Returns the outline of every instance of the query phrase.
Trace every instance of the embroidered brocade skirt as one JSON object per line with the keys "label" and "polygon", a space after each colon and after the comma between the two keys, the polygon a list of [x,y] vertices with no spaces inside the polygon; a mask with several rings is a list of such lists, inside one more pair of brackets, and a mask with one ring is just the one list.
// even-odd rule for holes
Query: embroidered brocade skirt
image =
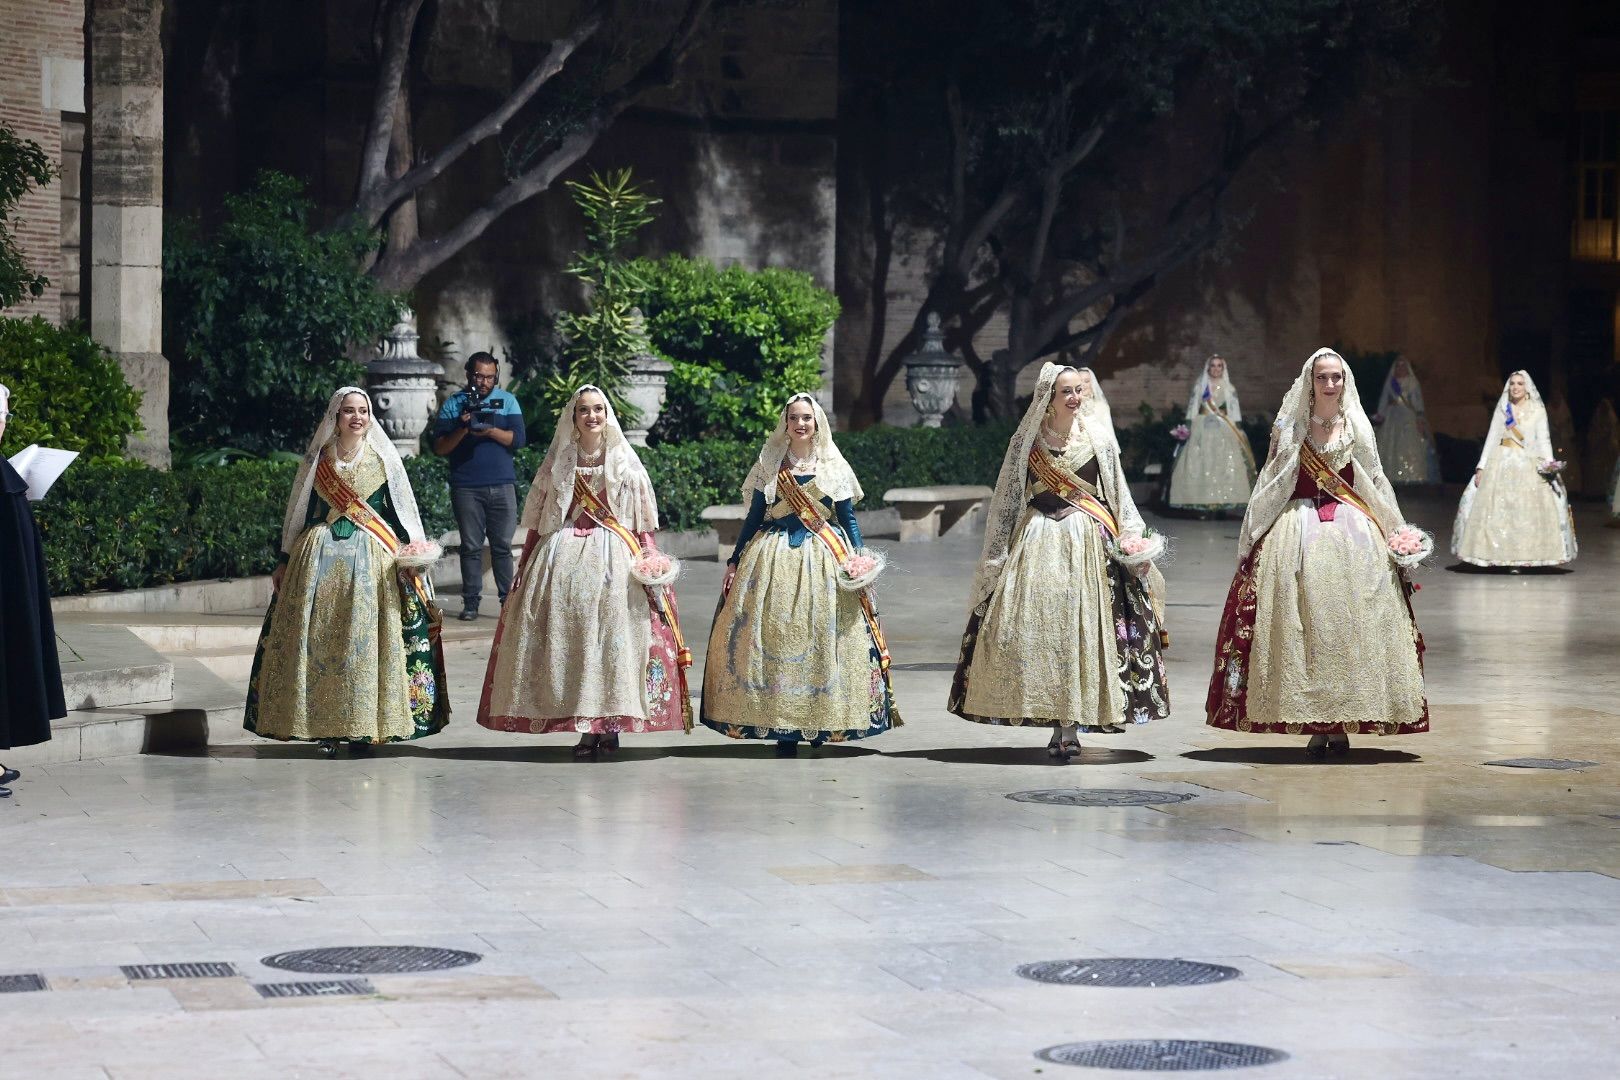
{"label": "embroidered brocade skirt", "polygon": [[1562,493],[1563,489],[1539,474],[1534,456],[1528,450],[1503,447],[1488,464],[1477,488],[1466,488],[1459,511],[1453,551],[1463,561],[1478,566],[1560,566],[1576,557],[1576,543],[1566,497]]}
{"label": "embroidered brocade skirt", "polygon": [[1031,508],[1015,533],[1001,582],[982,610],[970,616],[948,704],[950,711],[967,720],[988,724],[1049,726],[1074,724],[1087,731],[1117,730],[1119,725],[1144,723],[1169,715],[1168,687],[1160,642],[1161,625],[1140,579],[1110,559],[1098,525],[1078,511],[1057,521]]}
{"label": "embroidered brocade skirt", "polygon": [[624,541],[604,527],[581,532],[569,524],[536,545],[520,568],[520,579],[504,603],[489,660],[477,720],[480,725],[493,730],[534,734],[681,731],[689,729],[689,702],[671,630],[648,598],[647,589],[630,576],[631,558]]}
{"label": "embroidered brocade skirt", "polygon": [[1294,500],[1240,565],[1229,592],[1218,631],[1215,665],[1206,700],[1209,726],[1245,732],[1394,734],[1428,731],[1429,720],[1421,666],[1423,643],[1409,604],[1409,586],[1391,561],[1377,528],[1353,506],[1337,505],[1333,520],[1322,521],[1311,500]]}
{"label": "embroidered brocade skirt", "polygon": [[1219,417],[1203,414],[1190,424],[1190,434],[1174,464],[1167,501],[1171,507],[1211,511],[1241,509],[1247,505],[1256,475],[1238,435]]}
{"label": "embroidered brocade skirt", "polygon": [[901,723],[888,672],[884,670],[856,593],[836,588],[834,558],[821,541],[807,535],[795,549],[786,530],[768,528],[758,533],[743,550],[731,591],[720,602],[708,643],[701,706],[701,723],[729,737],[822,743],[847,741],[880,734]]}
{"label": "embroidered brocade skirt", "polygon": [[1377,430],[1376,441],[1379,458],[1387,479],[1394,485],[1438,484],[1441,480],[1437,452],[1432,436],[1425,436],[1419,426],[1417,413],[1406,405],[1393,403],[1386,408],[1383,421]]}
{"label": "embroidered brocade skirt", "polygon": [[252,668],[244,726],[258,735],[284,741],[332,739],[363,742],[403,741],[434,734],[447,724],[449,704],[442,657],[433,640],[432,623],[439,617],[410,589],[402,587],[392,561],[366,533],[358,530],[345,539],[335,539],[326,524],[309,527],[294,544],[280,590],[268,609]]}

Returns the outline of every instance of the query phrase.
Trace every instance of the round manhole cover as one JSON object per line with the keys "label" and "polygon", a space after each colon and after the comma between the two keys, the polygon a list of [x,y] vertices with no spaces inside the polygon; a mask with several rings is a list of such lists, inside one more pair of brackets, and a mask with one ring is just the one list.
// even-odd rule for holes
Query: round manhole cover
{"label": "round manhole cover", "polygon": [[1243,1068],[1270,1064],[1286,1060],[1288,1055],[1282,1051],[1254,1045],[1207,1041],[1179,1040],[1108,1040],[1062,1044],[1037,1051],[1037,1058],[1053,1063],[1098,1068],[1134,1071],[1198,1071]]}
{"label": "round manhole cover", "polygon": [[1195,798],[1193,794],[1139,789],[1043,789],[1006,794],[1006,798],[1013,801],[1046,805],[1087,806],[1142,806],[1180,803]]}
{"label": "round manhole cover", "polygon": [[1127,958],[1091,958],[1040,962],[1022,965],[1014,970],[1019,976],[1038,982],[1061,985],[1117,988],[1193,986],[1222,982],[1241,976],[1239,969],[1227,966],[1179,959]]}
{"label": "round manhole cover", "polygon": [[263,958],[261,962],[267,967],[294,972],[349,975],[411,973],[451,969],[476,963],[482,959],[481,954],[449,949],[412,946],[362,946],[319,948],[286,952]]}

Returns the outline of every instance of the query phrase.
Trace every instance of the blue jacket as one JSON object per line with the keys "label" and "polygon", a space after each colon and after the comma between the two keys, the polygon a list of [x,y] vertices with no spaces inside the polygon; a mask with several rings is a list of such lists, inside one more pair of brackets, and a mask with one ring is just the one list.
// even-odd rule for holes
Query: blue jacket
{"label": "blue jacket", "polygon": [[[513,432],[512,446],[506,447],[492,439],[470,433],[448,454],[452,488],[507,485],[516,483],[512,454],[526,444],[526,430],[520,406],[515,397],[503,389],[495,388],[484,401],[497,410],[491,419],[491,426]],[[460,414],[468,409],[471,393],[464,389],[450,397],[440,409],[434,427],[434,438],[451,434],[461,426]]]}

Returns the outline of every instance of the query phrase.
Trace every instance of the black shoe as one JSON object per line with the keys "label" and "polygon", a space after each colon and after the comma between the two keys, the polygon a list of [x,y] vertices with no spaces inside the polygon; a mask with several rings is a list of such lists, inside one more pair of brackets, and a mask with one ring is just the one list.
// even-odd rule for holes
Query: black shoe
{"label": "black shoe", "polygon": [[21,773],[17,770],[0,766],[0,787],[7,786],[19,779]]}
{"label": "black shoe", "polygon": [[1328,736],[1324,734],[1313,734],[1308,742],[1305,753],[1311,758],[1320,759],[1327,755],[1329,743]]}
{"label": "black shoe", "polygon": [[476,621],[479,617],[477,606],[467,607],[465,605],[458,617],[459,621],[469,622]]}
{"label": "black shoe", "polygon": [[798,742],[795,740],[778,740],[776,744],[775,753],[777,757],[786,758],[792,758],[797,756],[798,752]]}
{"label": "black shoe", "polygon": [[318,744],[320,752],[325,758],[335,758],[340,740],[334,739],[321,739]]}

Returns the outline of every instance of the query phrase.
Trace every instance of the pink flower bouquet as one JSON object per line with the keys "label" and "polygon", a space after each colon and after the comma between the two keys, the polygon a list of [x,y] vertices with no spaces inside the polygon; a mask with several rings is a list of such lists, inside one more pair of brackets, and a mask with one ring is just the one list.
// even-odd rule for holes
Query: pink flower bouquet
{"label": "pink flower bouquet", "polygon": [[398,569],[414,571],[429,569],[443,557],[443,550],[440,544],[431,540],[417,540],[404,545],[394,553]]}
{"label": "pink flower bouquet", "polygon": [[846,558],[840,567],[837,576],[837,586],[844,591],[860,591],[870,586],[881,573],[886,565],[886,558],[881,552],[864,548]]}
{"label": "pink flower bouquet", "polygon": [[1163,557],[1166,552],[1166,542],[1163,534],[1147,528],[1141,535],[1122,535],[1108,544],[1110,558],[1135,572],[1145,572],[1145,567]]}
{"label": "pink flower bouquet", "polygon": [[1387,544],[1391,558],[1398,565],[1404,568],[1416,567],[1433,553],[1433,537],[1425,531],[1407,523],[1389,534]]}
{"label": "pink flower bouquet", "polygon": [[1174,427],[1171,431],[1172,437],[1181,442],[1185,442],[1190,436],[1190,428],[1184,422]]}
{"label": "pink flower bouquet", "polygon": [[680,567],[679,561],[657,550],[648,550],[636,559],[631,565],[631,577],[644,586],[654,587],[671,584],[679,575]]}
{"label": "pink flower bouquet", "polygon": [[1566,462],[1554,459],[1547,459],[1539,463],[1538,471],[1543,477],[1554,478],[1566,468]]}

